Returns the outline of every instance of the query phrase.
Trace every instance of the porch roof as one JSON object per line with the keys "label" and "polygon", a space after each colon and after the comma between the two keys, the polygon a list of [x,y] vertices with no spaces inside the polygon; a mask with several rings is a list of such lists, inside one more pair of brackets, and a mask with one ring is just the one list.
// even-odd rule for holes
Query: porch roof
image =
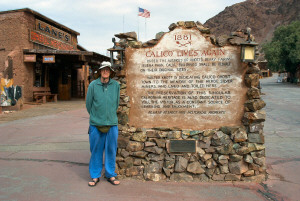
{"label": "porch roof", "polygon": [[100,64],[103,61],[110,61],[110,57],[105,56],[95,52],[87,51],[77,51],[61,50],[43,49],[23,49],[23,53],[26,54],[34,54],[53,55],[75,55],[79,56],[80,60],[83,61],[91,62]]}

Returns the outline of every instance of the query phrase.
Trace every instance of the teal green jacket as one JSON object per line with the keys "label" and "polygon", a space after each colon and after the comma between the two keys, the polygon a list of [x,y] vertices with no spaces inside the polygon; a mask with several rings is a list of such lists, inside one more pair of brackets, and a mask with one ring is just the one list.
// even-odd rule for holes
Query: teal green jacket
{"label": "teal green jacket", "polygon": [[120,91],[120,86],[118,82],[114,80],[110,79],[106,89],[103,85],[100,79],[100,77],[89,84],[86,100],[86,106],[87,110],[90,115],[90,125],[99,126],[103,126],[110,125],[108,126],[118,125],[117,109],[119,105]]}

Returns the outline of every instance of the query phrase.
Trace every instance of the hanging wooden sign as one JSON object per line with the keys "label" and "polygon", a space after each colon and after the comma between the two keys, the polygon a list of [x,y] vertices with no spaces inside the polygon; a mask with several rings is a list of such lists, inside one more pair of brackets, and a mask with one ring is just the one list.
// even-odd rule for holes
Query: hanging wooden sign
{"label": "hanging wooden sign", "polygon": [[55,63],[55,56],[53,55],[49,56],[43,56],[43,63]]}
{"label": "hanging wooden sign", "polygon": [[25,63],[26,62],[36,62],[36,55],[24,55],[23,59]]}

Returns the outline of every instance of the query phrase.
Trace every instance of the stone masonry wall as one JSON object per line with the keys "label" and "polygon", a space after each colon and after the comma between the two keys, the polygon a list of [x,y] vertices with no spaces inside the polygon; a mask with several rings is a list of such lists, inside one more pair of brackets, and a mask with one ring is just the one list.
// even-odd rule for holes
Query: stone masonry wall
{"label": "stone masonry wall", "polygon": [[[248,90],[247,95],[248,99],[244,105],[244,115],[242,119],[243,126],[230,127],[226,126],[214,129],[206,130],[183,130],[176,128],[168,128],[162,127],[149,129],[130,127],[128,123],[128,117],[130,105],[129,98],[126,93],[126,84],[125,69],[121,69],[118,73],[116,78],[121,86],[120,99],[120,106],[118,110],[119,122],[119,133],[117,159],[117,172],[120,177],[128,177],[145,180],[156,181],[164,180],[179,181],[247,181],[259,182],[266,179],[265,151],[263,130],[266,113],[261,109],[265,106],[265,102],[261,99],[259,87],[259,77],[260,71],[256,62],[244,64],[248,66],[244,80]],[[183,26],[187,28],[197,27],[204,37],[209,37],[212,43],[217,46],[234,45],[238,46],[247,39],[247,33],[243,30],[239,30],[233,33],[229,36],[221,36],[217,38],[210,34],[209,29],[204,27],[198,22],[184,22],[180,21],[169,26],[170,32],[178,26]],[[163,32],[157,33],[155,39],[143,43],[137,40],[136,33],[131,32],[127,33],[115,34],[121,40],[116,44],[124,48],[130,47],[137,48],[150,47],[155,45],[164,34]],[[196,153],[174,154],[168,152],[169,139],[193,139],[197,141],[196,146]],[[250,37],[254,40],[254,36]]]}

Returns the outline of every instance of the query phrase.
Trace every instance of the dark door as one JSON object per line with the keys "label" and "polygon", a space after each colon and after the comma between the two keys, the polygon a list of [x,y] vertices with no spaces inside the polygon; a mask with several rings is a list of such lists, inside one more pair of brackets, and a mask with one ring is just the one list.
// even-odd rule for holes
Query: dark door
{"label": "dark door", "polygon": [[58,79],[59,77],[58,68],[53,66],[50,66],[49,69],[49,86],[51,90],[51,93],[54,94],[58,94]]}

